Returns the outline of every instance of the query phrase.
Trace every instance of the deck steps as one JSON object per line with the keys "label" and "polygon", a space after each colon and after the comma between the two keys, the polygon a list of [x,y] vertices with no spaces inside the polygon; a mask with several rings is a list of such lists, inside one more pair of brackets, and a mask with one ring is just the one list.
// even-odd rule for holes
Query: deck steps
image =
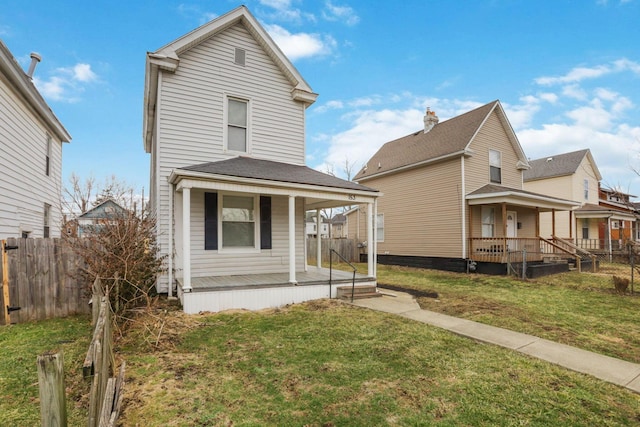
{"label": "deck steps", "polygon": [[[353,299],[362,299],[369,298],[380,297],[383,295],[377,291],[377,287],[374,285],[364,285],[362,286],[356,286],[353,289]],[[336,288],[336,290],[338,299],[351,300],[352,290],[352,286],[340,286]]]}

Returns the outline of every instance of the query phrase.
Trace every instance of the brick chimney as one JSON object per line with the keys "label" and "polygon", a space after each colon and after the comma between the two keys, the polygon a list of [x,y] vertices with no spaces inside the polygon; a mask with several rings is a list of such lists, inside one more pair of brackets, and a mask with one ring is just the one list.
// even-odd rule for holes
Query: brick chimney
{"label": "brick chimney", "polygon": [[439,118],[436,116],[435,112],[431,111],[429,107],[427,107],[425,116],[424,117],[424,133],[428,132],[439,122]]}

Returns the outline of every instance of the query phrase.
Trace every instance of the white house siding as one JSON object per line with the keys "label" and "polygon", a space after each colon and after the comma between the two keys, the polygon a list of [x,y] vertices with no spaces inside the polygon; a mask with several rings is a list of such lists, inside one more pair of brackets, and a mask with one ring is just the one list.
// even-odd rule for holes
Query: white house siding
{"label": "white house siding", "polygon": [[466,192],[469,193],[485,185],[490,183],[489,150],[496,150],[501,152],[502,168],[501,167],[502,181],[501,185],[522,190],[522,171],[518,170],[516,166],[519,159],[495,110],[488,118],[472,142],[470,148],[474,153],[472,156],[465,159],[465,180]]}
{"label": "white house siding", "polygon": [[[0,169],[2,173],[0,177],[0,238],[19,237],[23,231],[30,231],[29,237],[44,237],[44,203],[51,205],[50,229],[50,237],[60,237],[61,209],[61,178],[62,142],[56,139],[53,132],[48,132],[44,124],[0,76]],[[49,177],[45,172],[48,133],[52,139]]]}
{"label": "white house siding", "polygon": [[[257,158],[304,165],[304,105],[291,99],[291,84],[242,25],[238,24],[181,54],[179,67],[174,74],[160,71],[157,116],[157,139],[153,142],[159,146],[158,159],[158,174],[151,179],[158,179],[156,209],[158,213],[158,242],[162,253],[168,253],[169,207],[169,186],[167,179],[173,169],[191,165],[236,157],[239,153],[223,151],[223,107],[226,95],[249,99],[251,104],[250,139],[250,155]],[[246,50],[246,66],[234,64],[234,53],[236,46]],[[167,291],[167,277],[163,276],[159,284],[159,291]]]}
{"label": "white house siding", "polygon": [[[364,184],[382,192],[383,196],[379,198],[377,212],[384,215],[384,242],[378,242],[378,254],[438,257],[461,257],[461,180],[459,159],[445,162],[365,181]],[[365,218],[361,218],[361,223],[366,223]],[[367,206],[360,206],[363,211]]]}

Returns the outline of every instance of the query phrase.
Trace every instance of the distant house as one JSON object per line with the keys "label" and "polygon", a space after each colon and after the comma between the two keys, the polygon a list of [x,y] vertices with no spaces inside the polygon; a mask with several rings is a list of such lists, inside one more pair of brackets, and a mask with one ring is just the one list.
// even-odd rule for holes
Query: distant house
{"label": "distant house", "polygon": [[77,237],[87,237],[99,231],[104,225],[122,218],[126,218],[128,211],[112,199],[106,199],[87,211],[78,216],[76,220],[77,225],[77,229],[76,233]]}
{"label": "distant house", "polygon": [[331,238],[347,238],[347,229],[346,216],[342,213],[338,213],[332,217],[330,222],[331,232]]}
{"label": "distant house", "polygon": [[354,234],[351,225],[355,223],[363,224],[370,215],[375,218],[379,262],[460,271],[466,271],[470,266],[482,272],[506,273],[507,263],[526,251],[527,258],[532,261],[542,260],[548,247],[540,238],[539,212],[569,211],[580,203],[522,189],[523,172],[529,168],[529,163],[499,101],[495,101],[441,123],[434,112],[427,109],[423,129],[385,144],[355,177],[357,182],[376,188],[383,193],[374,211],[362,205],[347,215],[350,236]]}
{"label": "distant house", "polygon": [[530,161],[531,169],[524,172],[524,186],[527,190],[541,192],[554,196],[570,199],[580,203],[580,207],[570,212],[541,213],[541,235],[545,237],[557,236],[574,242],[583,249],[607,251],[611,248],[620,248],[625,239],[632,238],[635,221],[634,208],[629,201],[628,195],[601,187],[600,182],[603,178],[589,149],[549,156]]}
{"label": "distant house", "polygon": [[21,237],[60,237],[61,214],[62,160],[62,143],[71,141],[71,137],[35,87],[30,77],[40,56],[32,53],[32,64],[28,74],[24,72],[4,43],[0,42],[0,238]]}
{"label": "distant house", "polygon": [[305,219],[305,225],[306,235],[309,237],[316,238],[319,232],[321,238],[329,238],[329,233],[330,225],[328,221],[322,216],[321,217],[320,225],[318,228],[317,221],[317,217],[311,212],[307,212]]}
{"label": "distant house", "polygon": [[[217,311],[232,308],[258,309],[336,295],[336,289],[329,281],[329,274],[319,266],[307,266],[305,252],[305,212],[360,203],[372,207],[380,194],[371,188],[324,174],[305,166],[305,111],[318,97],[246,7],[242,6],[211,21],[157,50],[147,54],[144,95],[143,148],[150,154],[151,168],[150,212],[157,220],[157,236],[162,255],[168,256],[168,273],[158,280],[157,291],[172,294],[175,288],[186,312]],[[376,285],[374,264],[370,261],[366,273],[358,276],[359,281]]]}

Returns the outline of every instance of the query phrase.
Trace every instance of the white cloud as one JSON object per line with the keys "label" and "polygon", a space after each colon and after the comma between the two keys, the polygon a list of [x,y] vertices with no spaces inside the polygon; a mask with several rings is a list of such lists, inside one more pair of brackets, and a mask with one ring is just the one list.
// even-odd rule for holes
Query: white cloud
{"label": "white cloud", "polygon": [[560,84],[571,84],[580,82],[584,80],[602,77],[609,74],[630,71],[636,74],[640,74],[640,64],[624,58],[608,64],[597,65],[592,67],[575,67],[566,74],[562,76],[553,77],[549,76],[540,77],[534,80],[537,84],[546,86]]}
{"label": "white cloud", "polygon": [[333,100],[329,101],[324,104],[314,108],[313,111],[320,114],[331,110],[338,110],[344,108],[344,104],[342,101],[338,100]]}
{"label": "white cloud", "polygon": [[351,26],[358,24],[360,20],[359,16],[355,12],[350,6],[339,6],[335,5],[330,1],[325,1],[325,11],[323,11],[323,16],[326,20],[331,21],[342,21]]}
{"label": "white cloud", "polygon": [[278,10],[285,10],[289,8],[291,4],[291,0],[261,0],[258,2],[262,5],[266,6],[271,7]]}
{"label": "white cloud", "polygon": [[331,36],[322,36],[318,34],[302,33],[292,34],[281,26],[273,24],[274,25],[265,25],[265,28],[276,43],[288,57],[292,60],[317,56],[322,56],[330,54],[336,48],[336,42]]}
{"label": "white cloud", "polygon": [[50,78],[43,80],[36,74],[32,80],[40,92],[46,99],[54,101],[61,101],[73,103],[80,101],[80,94],[85,90],[85,85],[99,80],[98,76],[91,68],[91,64],[79,63],[74,66],[56,69]]}

